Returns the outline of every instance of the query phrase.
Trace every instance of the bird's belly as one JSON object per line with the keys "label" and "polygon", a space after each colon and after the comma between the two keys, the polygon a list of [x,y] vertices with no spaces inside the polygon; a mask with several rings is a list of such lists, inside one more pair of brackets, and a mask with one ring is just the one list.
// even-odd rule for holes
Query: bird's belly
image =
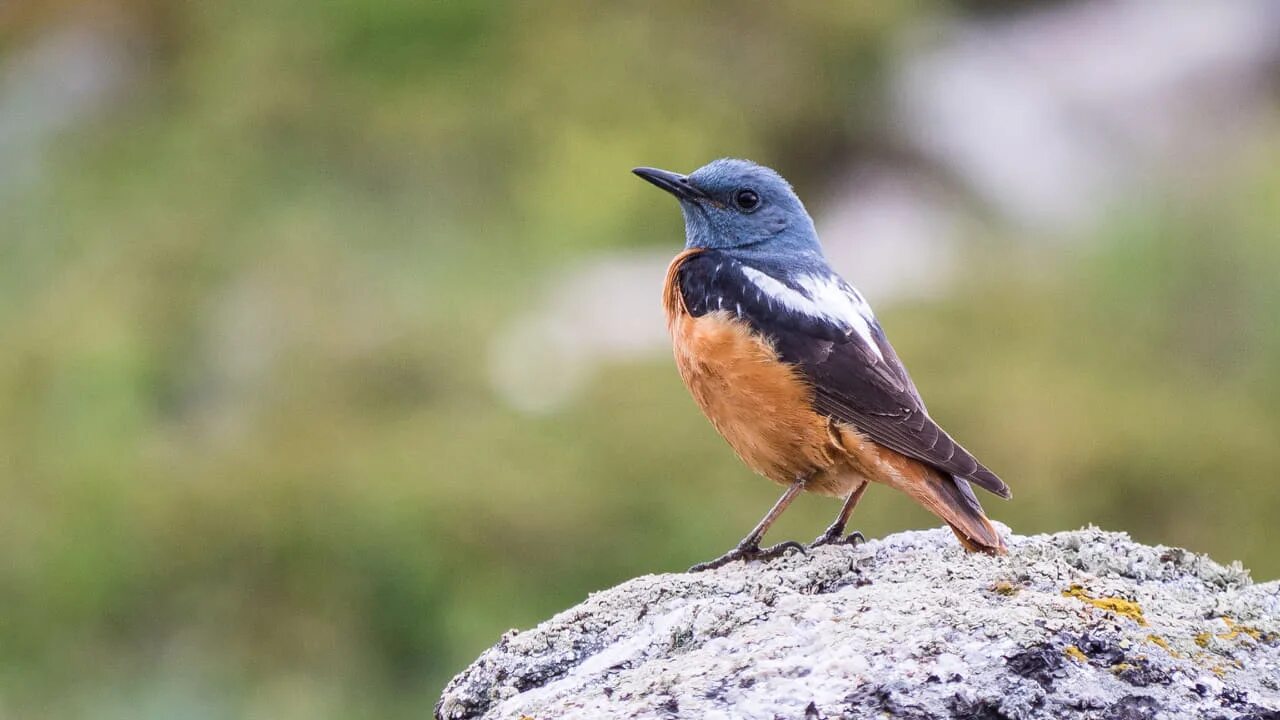
{"label": "bird's belly", "polygon": [[[772,345],[746,325],[724,312],[714,312],[698,317],[684,315],[674,318],[671,324],[675,358],[680,374],[699,407],[744,462],[755,471],[779,483],[789,484],[799,477],[827,476],[841,458],[827,419],[812,410],[812,391],[792,366],[780,361]],[[814,488],[817,492],[839,492],[841,488]]]}

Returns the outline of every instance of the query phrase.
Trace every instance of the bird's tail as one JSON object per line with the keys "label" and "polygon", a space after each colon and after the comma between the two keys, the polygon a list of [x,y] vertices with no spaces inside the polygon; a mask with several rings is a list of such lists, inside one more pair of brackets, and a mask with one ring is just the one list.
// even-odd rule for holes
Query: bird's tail
{"label": "bird's tail", "polygon": [[901,489],[948,524],[967,551],[1001,555],[1007,552],[1004,542],[986,515],[966,480],[946,474],[932,467],[913,460],[900,464]]}

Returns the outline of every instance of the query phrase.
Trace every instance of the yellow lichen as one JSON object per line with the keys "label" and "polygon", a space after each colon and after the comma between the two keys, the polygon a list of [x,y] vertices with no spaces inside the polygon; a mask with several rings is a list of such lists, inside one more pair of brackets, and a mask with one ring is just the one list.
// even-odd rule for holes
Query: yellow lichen
{"label": "yellow lichen", "polygon": [[1064,648],[1064,653],[1075,660],[1083,663],[1088,661],[1087,657],[1076,645],[1069,645]]}
{"label": "yellow lichen", "polygon": [[1020,589],[1019,587],[1008,581],[998,581],[991,586],[990,589],[997,594],[1004,596],[1012,596],[1018,593]]}
{"label": "yellow lichen", "polygon": [[[1256,641],[1262,641],[1264,633],[1255,628],[1239,624],[1230,617],[1223,616],[1219,618],[1227,626],[1228,631],[1224,633],[1211,634],[1207,632],[1202,632],[1196,636],[1196,642],[1205,648],[1212,636],[1224,641],[1237,640],[1242,634]],[[1203,636],[1204,642],[1200,642]]]}
{"label": "yellow lichen", "polygon": [[1182,655],[1172,649],[1167,641],[1161,636],[1153,634],[1150,634],[1146,637],[1148,641],[1156,645],[1164,650],[1170,655],[1176,658],[1182,657]]}
{"label": "yellow lichen", "polygon": [[1110,669],[1112,673],[1118,674],[1135,668],[1135,666],[1129,663],[1119,663],[1112,665]]}
{"label": "yellow lichen", "polygon": [[1237,624],[1235,621],[1228,617],[1223,616],[1222,619],[1228,628],[1228,632],[1217,636],[1224,640],[1232,640],[1237,638],[1242,634],[1251,638],[1256,641],[1261,639],[1262,635],[1261,631],[1251,627]]}
{"label": "yellow lichen", "polygon": [[1079,585],[1073,585],[1068,589],[1063,591],[1063,596],[1072,597],[1102,610],[1131,619],[1143,626],[1147,625],[1142,608],[1135,602],[1116,597],[1106,597],[1096,598],[1092,597]]}

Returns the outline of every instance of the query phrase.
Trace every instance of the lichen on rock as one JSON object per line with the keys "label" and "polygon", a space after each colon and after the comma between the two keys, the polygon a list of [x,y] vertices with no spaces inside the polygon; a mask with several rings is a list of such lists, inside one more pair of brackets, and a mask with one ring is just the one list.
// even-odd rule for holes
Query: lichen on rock
{"label": "lichen on rock", "polygon": [[902,533],[855,547],[828,547],[763,563],[736,563],[707,573],[642,576],[593,596],[524,633],[511,631],[449,684],[435,710],[438,720],[481,718],[860,718],[865,717],[1026,719],[1035,718],[1280,718],[1280,583],[1253,584],[1239,565],[1225,566],[1181,549],[1143,546],[1120,534],[1090,529],[1009,539],[1010,555],[1000,558],[962,554],[948,530]]}

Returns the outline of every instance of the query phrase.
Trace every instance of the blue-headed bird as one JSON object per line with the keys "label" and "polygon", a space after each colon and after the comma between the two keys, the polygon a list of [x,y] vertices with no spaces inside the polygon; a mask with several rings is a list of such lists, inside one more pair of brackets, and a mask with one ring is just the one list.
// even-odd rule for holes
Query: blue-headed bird
{"label": "blue-headed bird", "polygon": [[967,551],[1004,554],[1005,544],[985,514],[971,486],[976,485],[1006,499],[1011,496],[1008,486],[947,434],[928,414],[918,391],[864,297],[827,265],[812,219],[788,182],[772,169],[744,160],[721,158],[687,175],[642,166],[632,172],[677,197],[687,229],[685,248],[670,264],[665,280],[663,302],[679,374],[702,411],[747,466],[786,488],[779,500],[739,544],[720,558],[693,566],[692,571],[713,568],[732,561],[769,558],[800,544],[789,542],[762,549],[760,543],[768,529],[798,494],[804,491],[845,499],[837,518],[809,547],[857,541],[861,534],[844,535],[845,526],[870,480],[901,490],[946,522]]}

